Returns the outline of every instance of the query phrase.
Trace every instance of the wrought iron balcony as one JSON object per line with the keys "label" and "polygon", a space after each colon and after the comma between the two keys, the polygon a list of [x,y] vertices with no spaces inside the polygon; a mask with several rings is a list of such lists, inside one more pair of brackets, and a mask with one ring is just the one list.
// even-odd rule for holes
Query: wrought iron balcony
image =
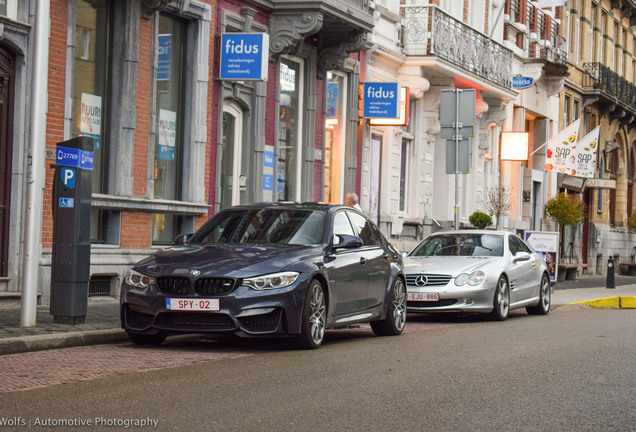
{"label": "wrought iron balcony", "polygon": [[404,50],[407,55],[420,56],[435,56],[478,76],[508,89],[512,89],[512,67],[513,55],[512,51],[483,34],[432,5],[424,6],[403,6],[404,12],[404,23],[403,42]]}
{"label": "wrought iron balcony", "polygon": [[583,65],[586,72],[583,79],[583,86],[586,90],[602,96],[604,100],[598,103],[606,105],[608,104],[621,105],[628,109],[631,113],[636,113],[636,86],[611,70],[610,68],[599,63],[587,63]]}
{"label": "wrought iron balcony", "polygon": [[559,33],[559,26],[557,21],[533,4],[528,2],[525,9],[522,9],[520,0],[509,0],[505,10],[507,17],[504,34],[506,39],[515,43],[524,53],[524,58],[542,60],[560,65],[565,65],[567,58],[567,51],[565,47],[566,40]]}

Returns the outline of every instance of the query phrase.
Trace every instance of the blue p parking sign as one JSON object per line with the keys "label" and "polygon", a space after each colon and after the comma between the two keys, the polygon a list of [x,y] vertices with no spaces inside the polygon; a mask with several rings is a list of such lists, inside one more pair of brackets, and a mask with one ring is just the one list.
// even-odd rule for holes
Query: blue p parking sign
{"label": "blue p parking sign", "polygon": [[74,168],[66,167],[62,167],[61,170],[61,178],[64,185],[65,186],[70,189],[74,189],[75,187],[75,183],[76,173]]}

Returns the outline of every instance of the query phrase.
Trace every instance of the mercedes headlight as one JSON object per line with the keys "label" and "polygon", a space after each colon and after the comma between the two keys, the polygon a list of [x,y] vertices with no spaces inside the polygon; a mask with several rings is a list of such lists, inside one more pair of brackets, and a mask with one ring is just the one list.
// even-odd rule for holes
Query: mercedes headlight
{"label": "mercedes headlight", "polygon": [[476,286],[480,284],[485,280],[486,276],[485,272],[481,270],[477,270],[469,274],[467,273],[462,273],[458,275],[455,279],[455,285],[460,286],[467,284],[471,286]]}
{"label": "mercedes headlight", "polygon": [[145,275],[131,269],[128,272],[125,278],[125,283],[130,286],[144,289],[151,285],[155,285],[155,278],[150,276]]}
{"label": "mercedes headlight", "polygon": [[256,290],[262,290],[284,288],[294,283],[300,274],[296,272],[280,272],[278,273],[269,274],[256,277],[243,279],[243,285],[244,285]]}

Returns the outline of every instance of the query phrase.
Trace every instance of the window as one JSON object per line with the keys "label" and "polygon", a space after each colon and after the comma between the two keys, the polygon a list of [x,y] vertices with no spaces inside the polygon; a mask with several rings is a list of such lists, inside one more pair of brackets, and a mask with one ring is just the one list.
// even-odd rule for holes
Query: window
{"label": "window", "polygon": [[625,79],[626,76],[627,62],[627,48],[628,44],[627,37],[627,33],[626,29],[623,29],[622,34],[622,46],[620,50],[619,51],[622,63],[622,75]]}
{"label": "window", "polygon": [[570,108],[571,110],[571,96],[566,94],[564,98],[563,113],[563,119],[566,126],[570,124],[572,121]]}
{"label": "window", "polygon": [[592,37],[590,40],[590,50],[591,62],[598,62],[599,58],[598,53],[599,46],[598,43],[599,36],[597,16],[598,7],[596,3],[592,3],[591,8],[591,16],[590,14],[591,21],[591,25]]}
{"label": "window", "polygon": [[303,75],[302,63],[288,58],[281,58],[279,80],[280,102],[278,126],[278,142],[277,187],[278,201],[300,201],[300,174],[302,153],[300,139],[300,133],[302,129],[302,109],[301,103]]}
{"label": "window", "polygon": [[400,170],[400,180],[399,203],[399,211],[406,211],[407,192],[408,188],[409,171],[409,153],[412,146],[412,140],[403,138],[402,143],[401,153]]}
{"label": "window", "polygon": [[357,231],[358,235],[362,240],[364,246],[371,246],[379,244],[379,239],[376,238],[370,222],[363,216],[357,213],[353,212],[347,212],[351,221],[353,225]]}
{"label": "window", "polygon": [[345,211],[340,211],[335,214],[334,218],[333,233],[333,244],[335,245],[340,244],[341,240],[339,236],[344,235],[348,235],[352,236],[355,235],[353,229]]}
{"label": "window", "polygon": [[600,49],[600,60],[602,64],[607,65],[607,56],[605,46],[605,40],[608,35],[607,32],[607,13],[604,11],[602,11],[601,16],[601,29],[600,36],[601,34]]}
{"label": "window", "polygon": [[574,99],[572,105],[572,109],[573,121],[574,121],[580,117],[581,117],[580,110],[580,102],[578,99]]}
{"label": "window", "polygon": [[613,70],[618,73],[621,69],[620,67],[621,57],[622,59],[621,53],[620,38],[619,40],[620,34],[620,25],[618,21],[614,21],[614,25],[613,40],[614,44],[613,57]]}
{"label": "window", "polygon": [[7,3],[6,5],[7,0],[0,0],[0,15],[5,16],[7,15]]}
{"label": "window", "polygon": [[[157,95],[156,110],[158,130],[156,136],[153,176],[154,182],[154,198],[168,200],[181,200],[181,188],[183,143],[183,124],[185,45],[185,26],[184,22],[174,17],[164,14],[160,14],[158,22],[158,32],[156,42],[158,50],[158,62],[156,71]],[[169,214],[154,214],[152,239],[154,244],[172,244],[177,232],[177,216]]]}
{"label": "window", "polygon": [[[93,156],[92,193],[108,193],[108,166],[110,146],[109,135],[109,116],[111,76],[112,38],[113,7],[110,2],[90,2],[86,0],[79,0],[77,4],[76,19],[76,47],[73,68],[73,83],[72,137],[85,136],[93,139]],[[91,243],[105,243],[107,239],[107,226],[110,213],[94,208],[91,213]]]}
{"label": "window", "polygon": [[[570,35],[569,42],[570,52],[573,58],[576,58],[576,51],[578,38],[579,24],[579,18],[578,13],[570,12]],[[576,5],[572,4],[570,9],[576,9]]]}
{"label": "window", "polygon": [[345,148],[346,141],[345,136],[347,116],[346,118],[346,110],[345,95],[347,94],[346,85],[346,76],[342,74],[334,72],[327,72],[326,88],[327,94],[327,113],[325,123],[325,134],[324,201],[330,203],[343,203]]}

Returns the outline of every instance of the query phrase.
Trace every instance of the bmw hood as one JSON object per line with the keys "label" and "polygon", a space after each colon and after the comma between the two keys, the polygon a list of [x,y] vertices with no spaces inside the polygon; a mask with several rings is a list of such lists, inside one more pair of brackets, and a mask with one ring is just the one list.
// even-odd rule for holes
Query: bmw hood
{"label": "bmw hood", "polygon": [[469,273],[493,264],[499,263],[504,257],[496,257],[448,256],[432,256],[410,257],[404,257],[404,274],[410,274],[419,273],[451,275],[453,277],[461,273]]}
{"label": "bmw hood", "polygon": [[151,276],[184,276],[189,274],[193,271],[199,271],[201,276],[216,277],[230,277],[241,278],[280,271],[292,264],[314,254],[316,248],[302,245],[295,246],[270,244],[264,245],[229,244],[213,244],[209,245],[191,245],[177,246],[156,252],[155,254],[141,261],[135,266],[136,270]]}

